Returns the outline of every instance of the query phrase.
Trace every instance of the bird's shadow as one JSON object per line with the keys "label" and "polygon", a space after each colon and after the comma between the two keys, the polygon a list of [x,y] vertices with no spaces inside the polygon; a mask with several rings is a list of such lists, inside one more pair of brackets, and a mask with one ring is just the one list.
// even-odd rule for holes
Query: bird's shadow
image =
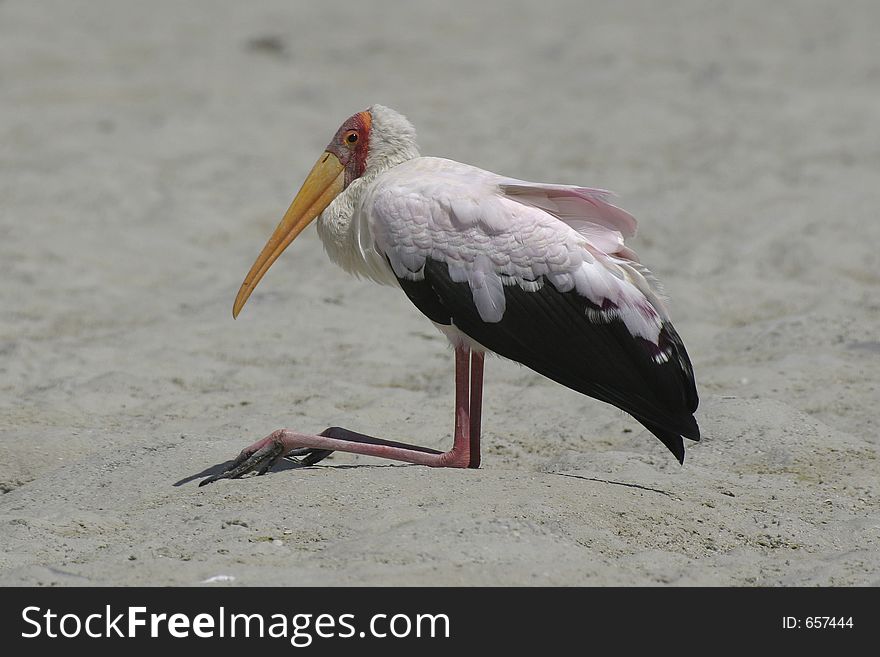
{"label": "bird's shadow", "polygon": [[[275,473],[289,470],[312,469],[329,469],[340,470],[370,468],[388,468],[415,467],[414,464],[404,463],[370,464],[325,464],[327,463],[309,465],[287,458],[283,458],[272,467],[271,472]],[[174,483],[173,486],[178,487],[194,481],[219,474],[224,471],[232,464],[234,460],[230,460],[211,466],[197,473],[192,474]]]}
{"label": "bird's shadow", "polygon": [[650,492],[658,493],[674,499],[680,499],[667,491],[633,483],[609,480],[567,473],[555,472],[550,472],[551,475],[573,478],[600,483],[620,486],[639,489]]}
{"label": "bird's shadow", "polygon": [[[174,483],[173,486],[178,487],[186,484],[192,481],[219,474],[227,469],[233,462],[233,460],[229,460],[222,463],[206,468],[200,472],[192,474]],[[271,469],[274,471],[282,471],[307,467],[302,464],[293,462],[287,459],[283,459]]]}

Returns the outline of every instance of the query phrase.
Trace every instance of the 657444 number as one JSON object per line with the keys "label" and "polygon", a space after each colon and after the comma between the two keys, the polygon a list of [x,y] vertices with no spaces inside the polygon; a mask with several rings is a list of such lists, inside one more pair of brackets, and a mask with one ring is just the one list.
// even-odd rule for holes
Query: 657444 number
{"label": "657444 number", "polygon": [[802,628],[809,629],[846,628],[850,629],[854,627],[853,617],[817,616],[809,616],[802,618],[791,616],[784,616],[782,623],[784,629],[798,629]]}

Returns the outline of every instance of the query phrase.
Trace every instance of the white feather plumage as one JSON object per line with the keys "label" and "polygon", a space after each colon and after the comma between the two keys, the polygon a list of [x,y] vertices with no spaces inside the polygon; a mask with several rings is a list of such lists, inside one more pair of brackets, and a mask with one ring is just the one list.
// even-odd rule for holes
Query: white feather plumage
{"label": "white feather plumage", "polygon": [[563,293],[575,289],[600,309],[592,311],[591,321],[622,320],[631,334],[658,343],[662,322],[668,318],[656,280],[623,242],[635,233],[636,221],[628,213],[606,202],[610,192],[580,187],[534,183],[507,178],[475,167],[445,159],[419,156],[414,129],[404,116],[388,108],[375,104],[370,110],[373,119],[366,170],[318,218],[318,232],[331,259],[347,271],[383,284],[397,284],[397,278],[420,280],[428,257],[448,264],[451,280],[468,283],[482,321],[500,322],[505,310],[504,285],[518,285],[528,291],[540,290],[542,277]]}

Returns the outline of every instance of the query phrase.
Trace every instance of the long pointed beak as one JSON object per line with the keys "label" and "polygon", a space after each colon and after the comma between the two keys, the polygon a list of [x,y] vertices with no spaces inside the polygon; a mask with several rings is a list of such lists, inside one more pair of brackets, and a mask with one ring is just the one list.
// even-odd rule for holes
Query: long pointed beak
{"label": "long pointed beak", "polygon": [[233,318],[237,317],[245,303],[261,279],[275,261],[289,245],[331,202],[344,188],[344,167],[336,156],[329,152],[325,152],[314,166],[280,222],[252,266],[240,288],[233,306]]}

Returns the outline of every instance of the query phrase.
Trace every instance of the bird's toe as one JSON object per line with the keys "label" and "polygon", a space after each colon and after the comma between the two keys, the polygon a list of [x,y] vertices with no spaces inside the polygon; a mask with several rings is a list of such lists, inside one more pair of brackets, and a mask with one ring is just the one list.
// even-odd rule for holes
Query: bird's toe
{"label": "bird's toe", "polygon": [[235,460],[224,470],[201,481],[199,486],[203,486],[221,479],[231,479],[238,478],[251,472],[256,472],[258,476],[267,473],[276,462],[283,456],[284,446],[282,442],[277,440],[269,440],[257,449],[249,448],[243,450]]}

